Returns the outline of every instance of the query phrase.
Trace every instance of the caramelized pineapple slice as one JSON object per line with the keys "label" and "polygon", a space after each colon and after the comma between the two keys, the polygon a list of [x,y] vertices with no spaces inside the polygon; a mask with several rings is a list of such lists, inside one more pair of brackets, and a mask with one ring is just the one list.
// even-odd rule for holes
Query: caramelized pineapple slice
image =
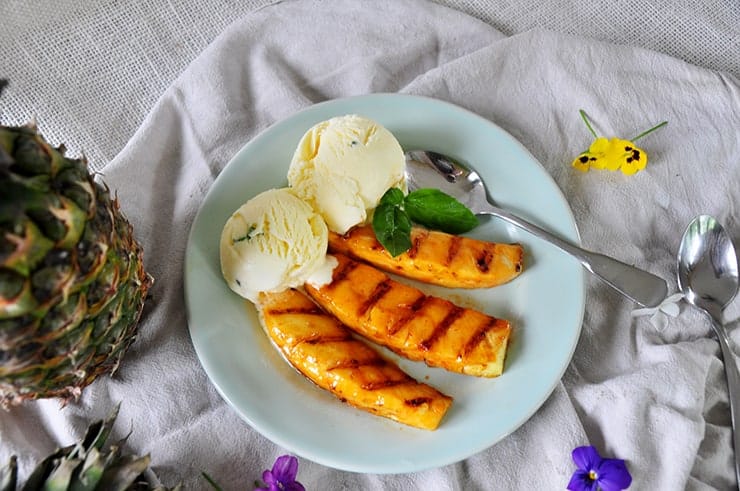
{"label": "caramelized pineapple slice", "polygon": [[437,428],[452,402],[452,398],[441,393],[432,387],[418,382],[406,374],[392,362],[384,358],[368,345],[352,336],[351,332],[333,317],[325,313],[304,294],[296,290],[288,290],[280,293],[260,294],[258,308],[263,326],[271,339],[290,363],[304,375],[322,388],[330,391],[343,402],[378,415],[412,426],[429,430]]}
{"label": "caramelized pineapple slice", "polygon": [[412,248],[396,257],[391,256],[378,241],[370,225],[354,227],[343,236],[330,231],[329,242],[329,252],[345,254],[356,259],[360,259],[386,271],[427,283],[453,288],[472,288],[493,287],[507,282],[519,276],[523,269],[523,247],[519,244],[508,244],[487,242],[465,237],[414,227],[411,232]]}
{"label": "caramelized pineapple slice", "polygon": [[474,310],[460,307],[445,299],[427,295],[415,288],[395,281],[379,270],[340,254],[334,254],[339,263],[333,272],[332,282],[320,288],[305,284],[306,291],[320,306],[354,331],[412,360],[423,360],[429,365],[460,373],[485,377],[494,377],[503,373],[504,361],[511,328],[508,321],[495,318]]}

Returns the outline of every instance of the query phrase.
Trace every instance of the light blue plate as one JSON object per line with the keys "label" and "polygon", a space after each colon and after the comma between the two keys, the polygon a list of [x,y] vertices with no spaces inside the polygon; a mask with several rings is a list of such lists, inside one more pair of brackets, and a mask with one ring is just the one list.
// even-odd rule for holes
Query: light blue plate
{"label": "light blue plate", "polygon": [[523,243],[527,252],[524,274],[508,284],[494,289],[462,290],[423,287],[427,292],[441,295],[460,303],[512,321],[514,330],[503,376],[495,379],[483,379],[449,373],[390,355],[409,374],[454,397],[454,403],[437,431],[418,430],[352,408],[317,387],[288,365],[264,334],[253,306],[230,291],[221,276],[218,250],[222,227],[232,212],[251,197],[268,188],[287,186],[286,173],[294,150],[302,134],[314,124],[334,116],[355,113],[374,119],[392,131],[405,150],[420,148],[443,152],[473,166],[489,186],[498,203],[578,244],[579,236],[569,206],[550,176],[518,141],[489,121],[459,107],[433,99],[395,94],[377,94],[330,101],[312,106],[271,127],[245,145],[220,174],[204,200],[192,226],[186,252],[185,288],[190,334],[202,366],[221,394],[249,425],[286,450],[329,467],[365,473],[406,473],[458,462],[497,443],[529,419],[553,391],[571,359],[580,331],[584,309],[584,273],[578,262],[549,245],[495,219],[483,222],[471,235],[486,240]]}

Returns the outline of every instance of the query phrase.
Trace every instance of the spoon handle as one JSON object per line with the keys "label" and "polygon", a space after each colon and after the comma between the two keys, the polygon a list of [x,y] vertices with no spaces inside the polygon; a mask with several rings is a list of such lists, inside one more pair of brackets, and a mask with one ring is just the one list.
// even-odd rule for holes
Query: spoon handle
{"label": "spoon handle", "polygon": [[722,354],[724,367],[727,381],[731,416],[731,421],[733,432],[733,440],[735,452],[735,467],[736,477],[740,484],[740,453],[740,432],[736,431],[737,425],[740,421],[740,399],[738,399],[740,388],[740,375],[734,355],[730,347],[729,339],[723,326],[712,314],[709,314],[713,327],[718,339]]}
{"label": "spoon handle", "polygon": [[629,299],[644,307],[654,307],[660,304],[666,297],[668,290],[667,284],[665,280],[648,272],[601,254],[589,251],[574,245],[531,223],[503,209],[491,205],[488,209],[478,211],[479,213],[493,215],[529,232],[537,237],[554,245],[579,260],[584,267],[607,284]]}

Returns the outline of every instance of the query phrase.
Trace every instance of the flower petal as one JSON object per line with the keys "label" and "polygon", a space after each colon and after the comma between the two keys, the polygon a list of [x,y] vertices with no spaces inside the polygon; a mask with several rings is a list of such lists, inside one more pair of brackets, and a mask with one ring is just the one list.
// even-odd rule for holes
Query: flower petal
{"label": "flower petal", "polygon": [[588,153],[582,153],[572,162],[572,166],[578,170],[582,172],[587,172],[590,166],[589,163],[589,157]]}
{"label": "flower petal", "polygon": [[595,470],[602,460],[601,457],[595,447],[591,446],[582,446],[575,448],[572,452],[572,457],[574,462],[578,468],[584,471],[588,474],[589,470]]}
{"label": "flower petal", "polygon": [[566,489],[573,491],[596,491],[597,489],[598,483],[589,477],[589,472],[584,470],[578,469],[574,473],[569,482]]}
{"label": "flower petal", "polygon": [[623,162],[619,168],[624,175],[633,175],[640,170],[641,170],[635,162]]}
{"label": "flower petal", "polygon": [[271,487],[278,482],[277,481],[271,470],[265,470],[262,474],[262,479],[265,484],[269,487]]}
{"label": "flower petal", "polygon": [[632,481],[632,478],[627,468],[624,460],[618,459],[603,459],[596,470],[598,475],[598,483],[603,491],[620,491],[629,487]]}
{"label": "flower petal", "polygon": [[284,455],[277,458],[272,468],[272,472],[278,480],[284,484],[294,481],[297,475],[298,467],[298,461],[296,457],[288,455]]}
{"label": "flower petal", "polygon": [[605,153],[610,147],[610,142],[608,138],[602,137],[597,137],[594,141],[589,148],[589,152],[594,153]]}

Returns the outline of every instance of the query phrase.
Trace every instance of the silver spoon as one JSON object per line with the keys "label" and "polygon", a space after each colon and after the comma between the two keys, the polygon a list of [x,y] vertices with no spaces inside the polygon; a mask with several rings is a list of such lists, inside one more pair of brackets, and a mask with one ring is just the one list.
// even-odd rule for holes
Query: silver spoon
{"label": "silver spoon", "polygon": [[436,188],[454,197],[465,205],[477,215],[490,215],[498,217],[529,232],[539,238],[549,242],[577,259],[589,271],[626,297],[642,306],[655,307],[665,299],[668,290],[666,281],[652,274],[604,255],[585,250],[560,238],[545,230],[497,206],[488,197],[486,187],[477,173],[446,156],[435,152],[420,150],[406,151],[406,178],[410,190],[425,188]]}
{"label": "silver spoon", "polygon": [[735,464],[736,476],[740,484],[740,460],[737,455],[740,450],[740,435],[735,429],[740,420],[740,374],[730,346],[730,342],[721,319],[724,308],[732,301],[738,290],[738,263],[735,249],[730,238],[721,225],[711,216],[703,215],[695,218],[688,226],[683,236],[678,253],[678,283],[688,302],[703,311],[709,317],[714,331],[718,339],[723,359],[728,387],[735,454]]}

